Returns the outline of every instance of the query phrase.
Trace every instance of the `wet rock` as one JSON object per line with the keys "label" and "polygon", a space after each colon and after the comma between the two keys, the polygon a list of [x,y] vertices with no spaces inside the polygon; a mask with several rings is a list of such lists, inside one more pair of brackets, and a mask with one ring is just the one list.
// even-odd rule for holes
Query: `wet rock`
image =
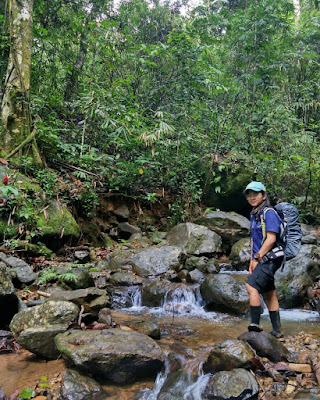
{"label": "wet rock", "polygon": [[203,369],[205,373],[215,373],[222,370],[228,371],[237,368],[249,368],[253,366],[251,359],[255,357],[255,355],[252,349],[248,344],[241,340],[235,340],[228,340],[224,342],[216,344],[210,352],[209,356],[207,360],[203,365]]}
{"label": "wet rock", "polygon": [[206,267],[206,272],[210,274],[214,274],[219,272],[220,270],[220,266],[217,260],[213,258],[212,258],[208,260]]}
{"label": "wet rock", "polygon": [[69,291],[65,290],[61,290],[51,291],[50,301],[68,301],[73,303],[80,307],[83,306],[86,313],[90,312],[97,311],[97,305],[93,302],[96,300],[101,299],[97,302],[103,304],[99,309],[103,308],[106,306],[110,306],[111,302],[110,299],[105,290],[96,288],[89,288],[85,289],[80,289]]}
{"label": "wet rock", "polygon": [[119,272],[114,273],[116,274],[111,275],[110,279],[110,283],[121,286],[130,286],[135,285],[142,284],[142,279],[138,277],[131,273]]}
{"label": "wet rock", "polygon": [[235,266],[239,267],[243,267],[247,269],[250,261],[251,254],[251,250],[250,239],[248,238],[245,238],[241,239],[232,246],[231,252],[228,259],[232,260],[232,265]]}
{"label": "wet rock", "polygon": [[16,293],[12,281],[12,276],[8,267],[4,263],[0,262],[0,308],[1,312],[0,323],[0,328],[6,328],[12,320],[13,316],[21,310],[26,307],[22,302]]}
{"label": "wet rock", "polygon": [[18,337],[23,330],[34,327],[49,325],[62,324],[74,321],[78,317],[79,311],[79,307],[71,302],[63,301],[49,301],[41,305],[22,310],[17,314],[13,318],[10,325],[10,329],[14,336]]}
{"label": "wet rock", "polygon": [[132,307],[133,303],[133,300],[136,295],[140,293],[140,286],[133,286],[112,286],[108,288],[108,293],[111,299],[111,307],[117,309]]}
{"label": "wet rock", "polygon": [[278,270],[275,276],[275,283],[280,305],[285,308],[290,308],[302,306],[308,301],[307,296],[307,291],[309,286],[312,286],[316,279],[320,274],[320,269],[316,262],[305,254],[311,254],[314,246],[308,245],[303,245],[297,257],[287,262],[282,270]]}
{"label": "wet rock", "polygon": [[231,371],[222,371],[217,373],[211,377],[203,394],[203,399],[208,400],[214,399],[225,400],[245,400],[249,399],[251,400],[258,399],[259,388],[255,377],[247,370],[238,368]]}
{"label": "wet rock", "polygon": [[231,276],[226,274],[209,275],[200,287],[201,294],[206,304],[214,309],[229,311],[235,313],[245,313],[249,307],[249,300],[247,292],[243,283],[241,283]]}
{"label": "wet rock", "polygon": [[92,379],[87,376],[83,376],[78,372],[72,369],[68,369],[62,372],[62,381],[60,395],[60,400],[103,400],[108,398],[107,392],[104,392],[99,383]]}
{"label": "wet rock", "polygon": [[266,357],[273,362],[288,361],[292,360],[292,356],[293,357],[285,345],[280,342],[273,336],[262,331],[263,332],[245,332],[238,337],[238,339],[247,342],[256,352],[260,357]]}
{"label": "wet rock", "polygon": [[129,327],[150,337],[156,340],[160,340],[160,330],[159,326],[160,325],[155,322],[149,321],[136,321],[138,322],[133,322],[129,324]]}
{"label": "wet rock", "polygon": [[231,247],[232,244],[241,239],[250,235],[250,223],[248,219],[243,216],[236,213],[217,211],[215,211],[204,216],[196,220],[196,223],[207,227],[218,234],[222,238],[223,242]]}
{"label": "wet rock", "polygon": [[189,254],[198,255],[214,253],[220,251],[222,242],[221,238],[218,234],[207,228],[203,226],[188,222],[179,224],[171,229],[167,234],[166,239],[171,245],[179,247],[183,249],[183,251]]}
{"label": "wet rock", "polygon": [[163,305],[165,296],[168,292],[180,287],[182,285],[172,283],[166,280],[161,280],[157,279],[143,286],[142,291],[142,305],[149,307],[159,307]]}
{"label": "wet rock", "polygon": [[155,376],[158,371],[162,368],[164,361],[164,356],[158,344],[151,338],[141,333],[133,331],[127,331],[119,329],[113,329],[101,331],[88,331],[84,332],[76,331],[70,331],[56,336],[55,340],[56,344],[67,364],[86,374],[89,373],[96,377],[102,377],[118,383],[125,384],[136,380],[143,377]]}
{"label": "wet rock", "polygon": [[9,266],[15,271],[16,275],[14,280],[24,284],[29,284],[35,281],[36,280],[38,275],[35,273],[33,271],[29,264],[28,264],[24,261],[16,257],[9,257],[5,259],[5,263]]}
{"label": "wet rock", "polygon": [[161,247],[152,247],[138,253],[132,257],[129,262],[131,264],[134,271],[141,276],[153,275],[157,275],[165,273],[178,267],[179,265],[179,255],[181,254],[181,250],[179,247],[167,246]]}
{"label": "wet rock", "polygon": [[189,386],[196,381],[195,377],[185,371],[180,369],[180,370],[173,372],[169,374],[157,397],[157,400],[164,400],[183,399],[185,394],[185,389]]}

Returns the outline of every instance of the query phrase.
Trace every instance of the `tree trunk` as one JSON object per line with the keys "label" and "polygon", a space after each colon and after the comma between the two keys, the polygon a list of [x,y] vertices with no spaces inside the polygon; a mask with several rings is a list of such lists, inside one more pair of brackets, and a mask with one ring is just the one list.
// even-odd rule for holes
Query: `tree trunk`
{"label": "tree trunk", "polygon": [[[9,22],[10,50],[3,96],[1,113],[2,121],[2,138],[1,149],[4,155],[11,153],[16,148],[31,134],[32,128],[32,121],[30,113],[29,101],[31,62],[32,36],[32,24],[33,0],[9,0]],[[29,155],[33,157],[35,163],[42,164],[38,149],[34,138],[30,145],[31,151]],[[26,146],[18,152],[21,154],[28,154]]]}

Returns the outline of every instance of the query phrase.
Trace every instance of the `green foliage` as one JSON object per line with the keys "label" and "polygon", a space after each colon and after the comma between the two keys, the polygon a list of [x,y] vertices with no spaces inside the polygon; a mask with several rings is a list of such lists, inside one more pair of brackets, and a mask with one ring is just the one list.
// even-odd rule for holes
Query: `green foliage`
{"label": "green foliage", "polygon": [[29,388],[25,388],[27,389],[23,389],[21,393],[19,394],[18,398],[21,399],[30,399],[34,397],[35,395],[35,394],[34,390],[33,390]]}
{"label": "green foliage", "polygon": [[57,274],[57,273],[54,268],[49,268],[40,272],[38,280],[38,284],[42,285],[48,283],[57,281],[61,283],[66,283],[74,281],[76,281],[77,277],[76,275],[71,272],[67,272],[62,274]]}

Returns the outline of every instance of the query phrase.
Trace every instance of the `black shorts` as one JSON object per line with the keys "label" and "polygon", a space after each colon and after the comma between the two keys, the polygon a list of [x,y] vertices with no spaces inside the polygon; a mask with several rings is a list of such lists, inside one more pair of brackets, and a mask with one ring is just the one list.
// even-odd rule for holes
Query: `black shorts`
{"label": "black shorts", "polygon": [[274,260],[270,260],[264,263],[259,262],[258,264],[252,273],[247,279],[246,283],[258,290],[259,293],[264,293],[269,292],[275,290],[274,277],[275,273],[280,267],[282,262],[282,258]]}

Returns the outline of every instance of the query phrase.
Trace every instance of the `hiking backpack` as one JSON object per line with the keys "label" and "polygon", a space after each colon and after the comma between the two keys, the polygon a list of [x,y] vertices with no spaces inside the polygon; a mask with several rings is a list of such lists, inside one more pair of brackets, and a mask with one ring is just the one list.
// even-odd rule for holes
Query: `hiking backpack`
{"label": "hiking backpack", "polygon": [[[281,202],[273,207],[268,207],[264,209],[263,214],[263,219],[265,219],[265,213],[270,209],[276,211],[282,221],[279,234],[277,239],[277,243],[281,244],[284,249],[284,260],[289,260],[295,257],[298,253],[301,247],[301,240],[302,236],[301,225],[298,211],[296,207],[289,203],[285,202]],[[263,235],[266,235],[266,232],[263,232]]]}

